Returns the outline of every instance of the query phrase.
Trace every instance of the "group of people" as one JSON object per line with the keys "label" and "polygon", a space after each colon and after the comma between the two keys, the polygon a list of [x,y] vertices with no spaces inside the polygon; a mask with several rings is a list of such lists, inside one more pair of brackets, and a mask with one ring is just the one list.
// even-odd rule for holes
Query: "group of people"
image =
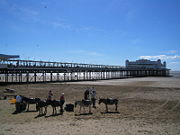
{"label": "group of people", "polygon": [[[63,106],[65,102],[65,98],[64,93],[61,93],[60,99],[60,103],[61,111],[60,109],[61,113],[63,110]],[[48,101],[54,100],[53,99],[53,94],[51,90],[48,92],[47,102]]]}
{"label": "group of people", "polygon": [[96,89],[93,87],[89,88],[89,87],[85,89],[84,96],[84,100],[91,100],[94,108],[96,108],[96,104],[95,106],[96,102]]}
{"label": "group of people", "polygon": [[[96,108],[96,89],[93,87],[89,88],[91,87],[87,87],[84,92],[84,99],[82,100],[91,100],[94,108]],[[61,93],[60,100],[60,101],[61,106],[62,104],[61,109],[63,109],[63,105],[65,102],[65,98],[64,93]],[[52,100],[53,98],[53,94],[51,90],[48,92],[48,95],[47,100]]]}
{"label": "group of people", "polygon": [[[93,87],[89,88],[91,87],[87,87],[84,92],[84,99],[82,100],[91,100],[94,108],[96,108],[96,89]],[[20,106],[22,102],[22,97],[19,95],[17,95],[16,98],[16,110],[19,111],[21,110],[21,106]],[[61,111],[63,111],[63,106],[65,102],[65,97],[64,93],[61,93],[60,97]],[[53,99],[53,94],[51,90],[48,92],[47,101],[52,101]]]}

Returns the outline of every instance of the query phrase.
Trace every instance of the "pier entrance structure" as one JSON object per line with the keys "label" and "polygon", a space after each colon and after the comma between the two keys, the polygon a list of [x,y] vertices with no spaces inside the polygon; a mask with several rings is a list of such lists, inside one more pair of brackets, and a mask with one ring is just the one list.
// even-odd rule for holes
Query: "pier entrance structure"
{"label": "pier entrance structure", "polygon": [[121,66],[102,65],[92,64],[71,63],[53,62],[43,61],[21,60],[12,60],[8,59],[6,60],[0,60],[0,83],[28,83],[49,82],[57,82],[78,81],[83,81],[100,80],[115,79],[119,79],[131,77],[160,76],[169,76],[169,69],[163,68],[165,69],[143,68],[129,68]]}

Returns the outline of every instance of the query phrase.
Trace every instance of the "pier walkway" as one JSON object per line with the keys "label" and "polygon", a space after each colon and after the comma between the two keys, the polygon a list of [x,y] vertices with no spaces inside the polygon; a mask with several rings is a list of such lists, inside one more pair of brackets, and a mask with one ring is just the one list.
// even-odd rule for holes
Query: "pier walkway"
{"label": "pier walkway", "polygon": [[3,60],[5,61],[0,61],[0,83],[6,84],[7,83],[28,83],[49,82],[56,82],[77,81],[82,81],[97,80],[116,79],[132,77],[154,76],[169,76],[169,69],[148,69],[136,68],[138,69],[131,68],[129,69],[125,67],[121,66],[104,65],[92,64],[73,63],[53,62],[43,61],[21,60]]}

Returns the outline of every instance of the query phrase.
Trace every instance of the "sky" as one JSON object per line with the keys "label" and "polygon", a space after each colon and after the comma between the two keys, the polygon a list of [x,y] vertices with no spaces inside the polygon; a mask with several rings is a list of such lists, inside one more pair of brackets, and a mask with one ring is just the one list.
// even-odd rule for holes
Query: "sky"
{"label": "sky", "polygon": [[155,60],[160,59],[167,62],[167,67],[173,70],[180,70],[180,0],[0,0],[0,54],[5,54],[20,55],[21,59],[38,60],[64,62],[71,62],[91,64],[95,64],[116,65],[125,66],[125,60],[135,61],[133,60],[144,59]]}

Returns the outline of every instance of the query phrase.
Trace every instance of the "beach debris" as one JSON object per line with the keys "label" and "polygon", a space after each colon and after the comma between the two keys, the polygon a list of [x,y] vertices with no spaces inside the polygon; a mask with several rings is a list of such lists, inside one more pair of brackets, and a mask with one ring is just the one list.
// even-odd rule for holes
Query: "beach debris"
{"label": "beach debris", "polygon": [[7,88],[2,92],[7,93],[15,93],[16,91],[16,90],[8,88]]}

